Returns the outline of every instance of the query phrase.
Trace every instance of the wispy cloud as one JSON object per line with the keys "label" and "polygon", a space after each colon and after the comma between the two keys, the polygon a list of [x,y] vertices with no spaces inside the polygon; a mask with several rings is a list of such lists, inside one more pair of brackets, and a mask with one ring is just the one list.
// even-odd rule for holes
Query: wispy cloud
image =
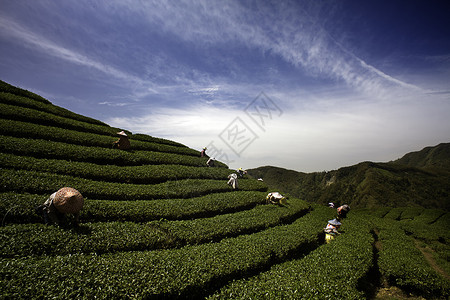
{"label": "wispy cloud", "polygon": [[383,96],[396,87],[418,91],[422,91],[419,87],[403,81],[385,73],[352,53],[331,37],[317,21],[297,5],[281,6],[277,11],[272,11],[263,5],[258,5],[259,11],[252,9],[233,1],[219,4],[213,1],[202,1],[194,3],[187,1],[183,1],[175,3],[146,2],[146,9],[136,5],[134,1],[123,2],[119,1],[118,5],[124,5],[133,10],[153,24],[165,20],[160,23],[164,31],[177,35],[181,39],[205,46],[226,44],[231,41],[239,43],[246,46],[259,48],[263,52],[271,53],[280,57],[294,66],[315,75],[345,81],[349,86],[375,96]]}
{"label": "wispy cloud", "polygon": [[84,55],[82,55],[74,51],[60,46],[42,36],[35,34],[35,33],[12,20],[2,17],[0,20],[0,28],[2,34],[7,34],[24,42],[30,46],[34,46],[39,50],[56,57],[70,62],[76,64],[81,65],[95,69],[103,73],[114,77],[118,79],[134,82],[140,84],[144,83],[140,78],[126,73],[109,65],[94,60]]}

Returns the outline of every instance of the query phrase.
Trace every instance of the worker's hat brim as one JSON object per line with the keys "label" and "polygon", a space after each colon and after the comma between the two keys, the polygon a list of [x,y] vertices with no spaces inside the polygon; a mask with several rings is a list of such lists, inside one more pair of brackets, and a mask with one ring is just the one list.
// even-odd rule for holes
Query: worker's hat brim
{"label": "worker's hat brim", "polygon": [[338,220],[334,219],[332,220],[330,220],[329,219],[328,224],[336,226],[340,226],[342,225]]}

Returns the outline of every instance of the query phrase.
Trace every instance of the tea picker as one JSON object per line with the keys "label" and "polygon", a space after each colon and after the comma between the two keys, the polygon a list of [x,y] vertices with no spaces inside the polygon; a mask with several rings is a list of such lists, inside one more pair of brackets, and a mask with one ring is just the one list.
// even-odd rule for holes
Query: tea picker
{"label": "tea picker", "polygon": [[246,171],[241,168],[240,167],[237,171],[239,175],[241,178],[246,174],[247,174],[247,171]]}
{"label": "tea picker", "polygon": [[116,149],[126,150],[130,149],[131,145],[127,135],[124,131],[122,131],[117,133],[118,137],[119,135],[119,140],[113,142],[112,147],[113,149],[118,148]]}
{"label": "tea picker", "polygon": [[54,224],[61,225],[65,220],[66,214],[73,214],[75,218],[74,225],[77,226],[79,225],[79,215],[84,203],[84,199],[80,192],[73,188],[69,187],[65,187],[60,189],[56,192],[50,195],[50,197],[41,205],[35,208],[35,211],[44,218],[44,222],[47,224],[56,223]]}
{"label": "tea picker", "polygon": [[267,203],[283,205],[286,204],[286,198],[278,192],[272,192],[267,195],[266,200]]}
{"label": "tea picker", "polygon": [[233,190],[237,190],[238,188],[238,182],[237,175],[235,173],[231,173],[233,174],[228,175],[228,179],[229,179],[227,183],[228,185],[232,186]]}
{"label": "tea picker", "polygon": [[206,153],[207,147],[204,147],[200,153],[200,157],[205,157],[206,155]]}
{"label": "tea picker", "polygon": [[214,167],[215,162],[215,158],[209,158],[207,162],[206,163],[207,166],[210,167]]}
{"label": "tea picker", "polygon": [[340,234],[338,231],[339,228],[342,224],[336,219],[332,219],[334,220],[329,220],[327,225],[324,229],[325,235],[325,239],[326,243],[328,243],[335,239],[336,235]]}

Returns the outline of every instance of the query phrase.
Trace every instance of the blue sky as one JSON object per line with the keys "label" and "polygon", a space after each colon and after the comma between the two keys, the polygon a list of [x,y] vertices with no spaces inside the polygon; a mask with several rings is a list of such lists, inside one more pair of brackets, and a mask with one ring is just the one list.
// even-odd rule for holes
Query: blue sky
{"label": "blue sky", "polygon": [[271,165],[307,172],[330,170],[364,161],[388,161],[396,159],[406,153],[449,141],[450,123],[450,4],[446,1],[358,1],[354,0],[330,1],[141,1],[129,0],[87,1],[0,0],[0,79],[42,95],[56,105],[130,131],[175,140],[195,149],[209,146],[209,154],[235,168],[249,168]]}

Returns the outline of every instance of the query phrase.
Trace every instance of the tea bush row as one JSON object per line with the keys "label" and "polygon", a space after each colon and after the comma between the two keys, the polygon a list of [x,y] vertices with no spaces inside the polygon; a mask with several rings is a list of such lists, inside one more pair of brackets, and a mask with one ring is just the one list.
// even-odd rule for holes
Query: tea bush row
{"label": "tea bush row", "polygon": [[403,211],[400,217],[400,220],[411,220],[418,216],[422,213],[424,209],[420,207],[406,207]]}
{"label": "tea bush row", "polygon": [[0,81],[0,92],[5,93],[13,94],[19,96],[32,99],[43,103],[50,104],[50,101],[49,101],[41,96],[38,95],[27,90],[22,89],[9,84],[1,80]]}
{"label": "tea bush row", "polygon": [[[100,121],[76,114],[63,108],[53,105],[41,104],[26,98],[20,97],[16,99],[9,99],[17,96],[6,94],[0,93],[0,100],[5,103],[6,110],[1,116],[6,119],[11,120],[26,121],[43,125],[50,125],[43,117],[47,117],[51,119],[51,124],[56,125],[59,127],[75,129],[84,132],[88,132],[106,135],[114,135],[122,129],[112,127]],[[136,134],[134,135],[130,132],[125,130],[126,133],[131,136],[132,139],[142,141],[169,145],[186,148],[186,146],[177,142],[161,138],[154,137],[144,134]],[[17,112],[25,109],[25,112]]]}
{"label": "tea bush row", "polygon": [[[43,194],[50,194],[65,186],[76,188],[85,197],[95,199],[122,200],[145,200],[171,198],[188,198],[195,197],[211,193],[226,192],[231,191],[231,187],[227,185],[227,179],[221,180],[191,179],[168,181],[164,183],[149,185],[130,184],[95,181],[66,175],[62,175],[31,171],[3,169],[0,175],[0,192],[11,192]],[[267,187],[262,183],[256,180],[247,179],[243,179],[239,181],[240,190],[266,191]]]}
{"label": "tea bush row", "polygon": [[83,132],[88,132],[107,135],[114,135],[118,129],[103,125],[99,125],[85,122],[57,115],[43,111],[24,107],[18,107],[14,105],[9,105],[4,103],[0,103],[0,118],[8,120],[24,121],[41,125],[52,126],[68,129],[77,130]]}
{"label": "tea bush row", "polygon": [[419,217],[412,220],[405,220],[401,222],[400,227],[408,234],[415,238],[420,247],[430,248],[437,265],[448,273],[450,274],[450,232],[444,229],[450,227],[450,213],[445,213],[436,220],[431,223],[432,224],[421,222],[425,219]]}
{"label": "tea bush row", "polygon": [[[266,192],[252,191],[232,191],[234,192],[216,193],[194,198],[182,199],[140,200],[96,200],[86,199],[80,218],[82,222],[113,221],[126,221],[143,222],[162,219],[171,220],[176,220],[189,219],[203,217],[210,217],[219,214],[230,213],[252,208],[257,205],[265,203]],[[42,222],[42,220],[34,211],[34,207],[40,205],[47,199],[49,195],[26,194],[10,193],[0,193],[0,216],[2,219],[2,225],[10,223],[19,223]]]}
{"label": "tea bush row", "polygon": [[160,228],[169,232],[181,240],[189,244],[196,244],[208,242],[218,241],[224,237],[230,237],[245,234],[249,234],[273,226],[291,222],[308,212],[310,207],[306,202],[298,199],[290,199],[288,204],[283,206],[274,205],[270,204],[266,205],[259,205],[250,210],[221,215],[210,218],[202,218],[191,220],[185,220],[169,222],[159,222]]}
{"label": "tea bush row", "polygon": [[[61,159],[71,161],[89,162],[103,165],[107,164],[125,166],[152,164],[174,164],[190,166],[200,166],[204,168],[207,158],[196,157],[172,153],[168,153],[147,151],[135,151],[131,152],[97,147],[91,147],[37,139],[30,139],[5,136],[0,136],[2,140],[0,144],[0,152],[13,154],[23,156],[29,156],[39,158],[46,158]],[[218,167],[225,167],[224,164],[218,163]]]}
{"label": "tea bush row", "polygon": [[373,265],[373,253],[372,248],[373,238],[366,220],[353,215],[343,221],[342,232],[332,243],[321,246],[301,259],[297,259],[276,265],[269,270],[256,276],[240,280],[234,281],[209,297],[207,299],[365,299],[364,293],[359,290],[359,284]]}
{"label": "tea bush row", "polygon": [[188,244],[198,244],[220,240],[227,237],[231,237],[246,233],[248,234],[294,220],[308,211],[309,207],[305,202],[298,200],[292,200],[289,206],[282,207],[271,205],[260,205],[248,210],[206,218],[178,221],[156,221],[143,223],[125,222],[91,223],[84,223],[76,230],[67,230],[54,226],[42,226],[42,224],[18,224],[0,227],[0,236],[5,237],[0,240],[0,257],[18,257],[30,255],[55,255],[79,253],[89,253],[94,252],[98,254],[110,252],[138,250],[150,250],[177,247]]}
{"label": "tea bush row", "polygon": [[426,224],[430,224],[435,222],[439,219],[446,213],[444,210],[440,209],[423,209],[423,210],[419,216],[414,217],[414,222],[418,223]]}
{"label": "tea bush row", "polygon": [[3,103],[16,106],[18,110],[23,108],[27,108],[49,113],[63,117],[84,122],[102,126],[109,127],[109,126],[102,122],[85,116],[74,113],[68,110],[58,106],[51,104],[49,100],[41,101],[34,98],[24,96],[12,93],[4,92],[0,87],[1,92],[0,93],[0,101]]}
{"label": "tea bush row", "polygon": [[217,243],[208,243],[176,249],[154,251],[124,252],[103,255],[89,254],[75,254],[60,256],[50,256],[0,259],[0,288],[5,298],[25,298],[29,299],[46,298],[90,298],[95,297],[103,299],[118,298],[196,298],[203,297],[219,286],[236,277],[242,277],[266,269],[275,263],[290,258],[293,254],[300,255],[318,246],[319,238],[324,222],[335,214],[333,210],[318,208],[288,225],[274,227],[254,234],[225,239]]}
{"label": "tea bush row", "polygon": [[53,173],[58,174],[69,175],[77,177],[102,181],[113,182],[147,184],[160,183],[170,180],[189,179],[225,179],[233,171],[223,168],[214,168],[173,165],[154,165],[132,166],[99,165],[91,163],[77,162],[63,160],[49,159],[41,159],[25,156],[18,156],[10,154],[4,154],[0,153],[0,165],[4,168],[9,168]]}
{"label": "tea bush row", "polygon": [[[443,230],[443,228],[449,228],[450,224],[450,213],[445,213],[441,210],[436,209],[434,215],[441,215],[431,223],[429,222],[424,222],[427,218],[420,215],[415,218],[411,220],[404,220],[400,223],[400,227],[408,233],[413,234],[415,237],[427,242],[430,243],[434,241],[442,241],[445,245],[450,239],[450,234],[447,230]],[[426,215],[432,215],[427,212]]]}
{"label": "tea bush row", "polygon": [[[111,149],[113,140],[114,141],[118,139],[109,135],[104,135],[95,133],[83,132],[58,127],[48,126],[18,121],[10,120],[0,119],[0,125],[2,128],[2,134],[16,137],[38,139],[42,139],[46,140],[86,146],[102,147]],[[155,151],[160,152],[175,153],[194,156],[199,156],[199,152],[187,147],[176,146],[153,142],[148,142],[133,140],[131,138],[130,142],[133,150]]]}
{"label": "tea bush row", "polygon": [[403,289],[417,292],[427,297],[446,297],[450,296],[450,282],[439,275],[436,272],[427,262],[420,250],[415,246],[414,239],[410,236],[406,235],[404,230],[400,228],[399,224],[392,220],[381,219],[376,221],[379,233],[378,237],[382,244],[382,248],[379,254],[378,263],[380,271],[388,280],[392,284],[398,286]]}
{"label": "tea bush row", "polygon": [[389,219],[396,220],[400,220],[401,216],[403,212],[406,208],[407,207],[394,207],[396,208],[391,208],[389,212],[384,216],[384,218]]}

